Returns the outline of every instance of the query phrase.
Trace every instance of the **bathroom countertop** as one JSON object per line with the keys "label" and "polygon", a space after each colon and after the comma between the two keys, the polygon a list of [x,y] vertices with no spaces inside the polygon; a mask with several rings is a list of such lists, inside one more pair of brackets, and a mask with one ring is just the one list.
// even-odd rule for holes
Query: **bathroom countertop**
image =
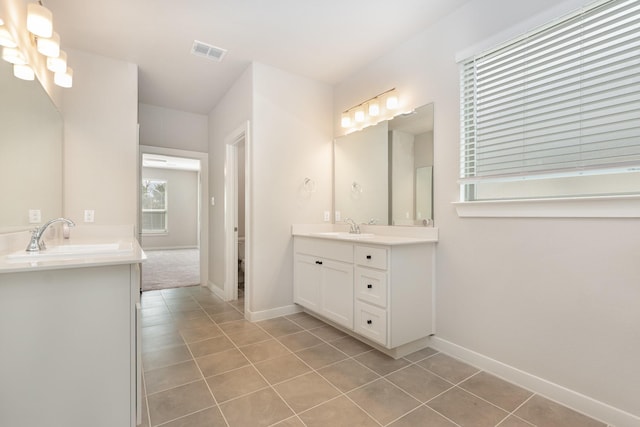
{"label": "bathroom countertop", "polygon": [[76,268],[83,268],[87,267],[142,263],[147,257],[135,238],[115,238],[101,237],[99,238],[73,238],[66,240],[55,240],[45,242],[50,249],[66,246],[118,244],[119,249],[111,253],[89,253],[83,254],[79,253],[50,256],[45,250],[41,253],[47,257],[40,257],[36,254],[27,258],[10,258],[21,255],[24,251],[8,251],[0,252],[0,274]]}
{"label": "bathroom countertop", "polygon": [[347,229],[343,227],[327,224],[294,224],[292,227],[292,236],[305,237],[347,242],[361,244],[369,244],[393,246],[394,245],[405,245],[425,243],[436,243],[438,240],[438,229],[431,227],[404,227],[382,226],[373,226],[361,225],[361,234],[349,234]]}

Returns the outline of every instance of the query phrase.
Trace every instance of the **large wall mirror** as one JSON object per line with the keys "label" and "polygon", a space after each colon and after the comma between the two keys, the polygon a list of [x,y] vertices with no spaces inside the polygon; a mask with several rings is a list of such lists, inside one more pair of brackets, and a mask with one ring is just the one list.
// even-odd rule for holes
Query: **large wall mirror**
{"label": "large wall mirror", "polygon": [[48,95],[38,81],[24,81],[14,77],[11,64],[0,60],[0,92],[2,96],[0,104],[0,192],[2,199],[0,214],[0,232],[18,231],[34,227],[29,222],[29,210],[40,210],[42,222],[62,215],[62,152],[63,124],[61,116]]}
{"label": "large wall mirror", "polygon": [[359,223],[372,223],[386,225],[424,226],[432,223],[433,217],[433,104],[428,104],[408,113],[335,139],[334,147],[334,200],[337,222],[348,217]]}

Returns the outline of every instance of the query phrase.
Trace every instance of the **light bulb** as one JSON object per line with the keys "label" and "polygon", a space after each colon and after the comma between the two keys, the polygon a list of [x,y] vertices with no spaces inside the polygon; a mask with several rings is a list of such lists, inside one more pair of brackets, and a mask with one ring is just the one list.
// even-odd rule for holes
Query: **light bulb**
{"label": "light bulb", "polygon": [[386,108],[390,110],[392,110],[398,108],[399,104],[399,102],[397,94],[394,90],[387,95],[386,102]]}
{"label": "light bulb", "polygon": [[349,128],[351,125],[351,118],[349,113],[348,112],[344,112],[341,116],[341,126],[344,128]]}
{"label": "light bulb", "polygon": [[3,49],[2,58],[6,61],[13,64],[20,65],[26,65],[27,61],[25,55],[21,51],[16,48],[12,48],[4,47]]}
{"label": "light bulb", "polygon": [[61,50],[58,57],[47,57],[47,68],[54,73],[58,72],[63,73],[67,70],[67,53]]}
{"label": "light bulb", "polygon": [[369,116],[374,117],[378,116],[380,113],[380,105],[378,100],[374,99],[369,102],[368,111]]}
{"label": "light bulb", "polygon": [[59,86],[65,88],[71,88],[73,83],[73,70],[68,66],[65,72],[58,72],[54,74],[54,83]]}
{"label": "light bulb", "polygon": [[27,27],[28,31],[39,37],[49,38],[53,35],[52,12],[45,7],[35,3],[31,3],[27,5]]}
{"label": "light bulb", "polygon": [[365,114],[364,109],[363,107],[359,107],[355,110],[354,115],[354,120],[359,123],[362,122],[364,122],[365,118]]}
{"label": "light bulb", "polygon": [[29,65],[23,64],[14,64],[13,69],[14,76],[20,79],[25,80],[35,80],[35,75],[34,71]]}
{"label": "light bulb", "polygon": [[37,41],[37,50],[42,54],[48,57],[55,57],[59,56],[60,52],[60,37],[57,32],[53,32],[52,37],[48,38],[39,37]]}
{"label": "light bulb", "polygon": [[16,48],[17,44],[10,33],[7,28],[2,25],[0,25],[0,46],[2,46],[12,48]]}

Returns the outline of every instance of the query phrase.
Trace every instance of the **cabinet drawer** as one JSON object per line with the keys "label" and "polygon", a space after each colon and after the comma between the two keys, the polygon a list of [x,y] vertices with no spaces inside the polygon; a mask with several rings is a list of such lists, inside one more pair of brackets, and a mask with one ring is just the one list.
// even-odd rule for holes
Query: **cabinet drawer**
{"label": "cabinet drawer", "polygon": [[356,298],[376,305],[386,309],[387,303],[387,289],[388,277],[386,271],[375,270],[361,267],[356,267]]}
{"label": "cabinet drawer", "polygon": [[387,314],[386,310],[374,306],[360,301],[355,301],[355,326],[354,331],[368,338],[385,346],[387,346]]}
{"label": "cabinet drawer", "polygon": [[317,257],[351,263],[353,262],[353,246],[351,243],[330,241],[326,239],[320,239],[300,237],[294,237],[294,249],[295,253],[307,254]]}
{"label": "cabinet drawer", "polygon": [[367,246],[355,246],[355,260],[356,264],[369,267],[380,269],[387,269],[387,249],[383,248]]}

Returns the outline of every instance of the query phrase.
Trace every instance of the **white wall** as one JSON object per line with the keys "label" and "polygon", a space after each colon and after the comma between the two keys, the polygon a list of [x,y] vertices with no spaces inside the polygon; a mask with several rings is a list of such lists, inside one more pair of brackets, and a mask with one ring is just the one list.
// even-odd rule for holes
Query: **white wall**
{"label": "white wall", "polygon": [[[254,65],[253,116],[251,151],[252,162],[251,181],[252,206],[250,215],[252,286],[253,299],[249,308],[253,313],[290,305],[293,301],[293,256],[291,232],[291,225],[295,223],[322,222],[324,210],[330,210],[331,188],[332,127],[331,118],[332,90],[330,86],[271,67],[257,63]],[[305,177],[315,180],[315,193],[307,194],[302,191]]]}
{"label": "white wall", "polygon": [[208,123],[209,135],[209,189],[210,197],[214,197],[216,201],[215,206],[209,206],[209,286],[217,288],[217,292],[222,292],[224,285],[225,271],[224,258],[225,254],[224,237],[224,189],[225,139],[228,135],[251,120],[252,114],[252,81],[253,67],[249,66],[242,75],[232,86],[216,107],[209,115]]}
{"label": "white wall", "polygon": [[[246,185],[251,194],[251,206],[247,206],[246,219],[249,223],[250,234],[247,247],[250,251],[251,289],[248,304],[249,315],[293,306],[293,280],[291,223],[322,222],[324,210],[331,210],[331,173],[332,133],[331,114],[332,92],[329,86],[258,63],[253,63],[231,89],[210,115],[210,128],[211,194],[218,202],[211,210],[210,269],[211,285],[221,289],[224,284],[224,178],[225,138],[249,120],[251,124],[249,145],[246,152],[250,178]],[[306,176],[316,182],[316,192],[309,194],[304,193],[303,186]]]}
{"label": "white wall", "polygon": [[198,172],[190,171],[142,167],[142,179],[157,179],[167,181],[168,234],[157,235],[149,234],[142,234],[142,249],[161,249],[198,248]]}
{"label": "white wall", "polygon": [[68,55],[74,64],[74,86],[63,93],[62,108],[64,120],[63,190],[64,196],[64,214],[78,223],[82,222],[84,209],[95,209],[95,224],[136,224],[138,148],[137,141],[137,110],[138,106],[137,65],[69,49]]}
{"label": "white wall", "polygon": [[[636,425],[640,419],[624,416],[624,411],[639,417],[640,361],[640,227],[637,220],[611,219],[459,218],[451,202],[458,200],[459,140],[459,87],[456,54],[486,40],[501,41],[570,11],[584,2],[579,0],[563,1],[509,2],[497,0],[476,0],[374,62],[336,87],[333,112],[339,112],[388,88],[397,87],[405,106],[412,107],[435,102],[434,146],[435,219],[441,233],[438,247],[436,313],[437,337],[586,396],[605,404],[594,404],[600,415],[608,413],[606,405],[614,407],[622,420],[619,425]],[[339,130],[339,114],[334,113],[335,130]]]}
{"label": "white wall", "polygon": [[139,108],[140,138],[140,144],[145,145],[201,152],[208,152],[208,117],[205,115],[186,112],[140,103]]}

